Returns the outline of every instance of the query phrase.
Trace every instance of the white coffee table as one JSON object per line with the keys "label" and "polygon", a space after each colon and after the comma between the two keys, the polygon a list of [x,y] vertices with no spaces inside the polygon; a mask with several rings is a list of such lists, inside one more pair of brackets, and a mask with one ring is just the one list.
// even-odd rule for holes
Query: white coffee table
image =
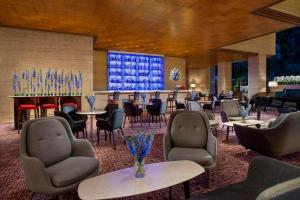
{"label": "white coffee table", "polygon": [[84,200],[91,200],[108,199],[125,197],[137,195],[154,191],[173,186],[180,183],[184,183],[185,193],[186,198],[189,198],[189,180],[203,173],[204,173],[205,169],[201,166],[195,162],[186,160],[180,161],[173,161],[154,163],[145,165],[145,174],[146,174],[144,178],[135,178],[134,173],[134,169],[133,167],[120,170],[108,173],[91,178],[84,181],[79,185],[78,190],[79,197]]}
{"label": "white coffee table", "polygon": [[105,110],[96,110],[94,111],[77,111],[76,113],[80,115],[85,115],[90,116],[90,134],[92,137],[93,131],[93,118],[95,115],[107,113],[106,112]]}
{"label": "white coffee table", "polygon": [[226,140],[230,139],[229,138],[229,130],[231,126],[233,128],[234,124],[237,124],[243,126],[257,126],[255,127],[260,128],[260,125],[264,123],[264,121],[251,119],[247,119],[245,122],[239,121],[231,121],[222,123],[222,125],[227,127],[227,131]]}

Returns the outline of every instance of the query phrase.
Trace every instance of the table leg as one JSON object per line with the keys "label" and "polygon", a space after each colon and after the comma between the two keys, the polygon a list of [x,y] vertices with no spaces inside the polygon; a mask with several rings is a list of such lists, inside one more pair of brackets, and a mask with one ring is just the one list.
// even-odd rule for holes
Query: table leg
{"label": "table leg", "polygon": [[93,135],[93,115],[90,115],[90,134],[92,138]]}
{"label": "table leg", "polygon": [[169,187],[169,200],[172,200],[172,187]]}
{"label": "table leg", "polygon": [[190,188],[189,181],[185,181],[184,183],[183,181],[184,189],[185,199],[189,199],[190,197]]}
{"label": "table leg", "polygon": [[231,127],[227,126],[227,131],[226,140],[229,140],[229,132],[230,128]]}

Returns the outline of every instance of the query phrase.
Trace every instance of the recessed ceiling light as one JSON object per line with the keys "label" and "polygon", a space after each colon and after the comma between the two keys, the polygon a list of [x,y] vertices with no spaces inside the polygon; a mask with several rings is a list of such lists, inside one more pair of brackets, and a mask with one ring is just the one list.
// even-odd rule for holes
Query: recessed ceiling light
{"label": "recessed ceiling light", "polygon": [[140,46],[138,45],[134,46],[137,48]]}

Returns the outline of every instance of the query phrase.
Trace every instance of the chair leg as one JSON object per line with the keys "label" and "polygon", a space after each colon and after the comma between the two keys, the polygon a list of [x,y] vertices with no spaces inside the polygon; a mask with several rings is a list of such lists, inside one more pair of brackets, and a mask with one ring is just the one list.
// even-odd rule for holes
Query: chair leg
{"label": "chair leg", "polygon": [[211,186],[211,170],[210,169],[208,170],[207,171],[208,184],[208,188],[212,187]]}
{"label": "chair leg", "polygon": [[97,126],[97,132],[96,130],[97,134],[97,144],[99,144],[99,139],[100,135],[99,137],[100,132],[99,134],[99,128]]}
{"label": "chair leg", "polygon": [[161,129],[161,116],[159,116],[159,121],[160,127]]}
{"label": "chair leg", "polygon": [[116,150],[115,140],[114,135],[114,131],[111,131],[111,132],[113,143],[114,150]]}
{"label": "chair leg", "polygon": [[19,135],[20,125],[21,111],[20,112],[18,109],[17,118],[17,127],[18,133]]}
{"label": "chair leg", "polygon": [[124,128],[125,126],[125,124],[127,116],[125,114],[123,125]]}
{"label": "chair leg", "polygon": [[167,124],[167,122],[165,114],[163,114],[163,116],[165,120],[166,126]]}
{"label": "chair leg", "polygon": [[105,142],[107,139],[107,132],[108,131],[104,130],[105,138]]}
{"label": "chair leg", "polygon": [[36,193],[34,192],[32,192],[30,200],[31,199],[32,200],[34,197]]}
{"label": "chair leg", "polygon": [[120,128],[122,136],[123,136],[123,140],[124,144],[126,144],[124,136],[124,133],[122,128]]}

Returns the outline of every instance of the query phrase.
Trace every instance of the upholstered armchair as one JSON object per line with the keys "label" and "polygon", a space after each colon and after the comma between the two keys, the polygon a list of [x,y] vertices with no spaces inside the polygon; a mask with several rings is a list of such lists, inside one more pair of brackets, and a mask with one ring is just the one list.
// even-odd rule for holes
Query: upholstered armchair
{"label": "upholstered armchair", "polygon": [[32,120],[25,123],[22,129],[20,156],[24,170],[26,183],[29,189],[34,193],[42,193],[50,196],[63,194],[76,188],[81,181],[97,174],[99,168],[99,164],[97,160],[94,156],[90,142],[82,139],[75,139],[68,123],[65,119],[58,117],[47,117],[45,118]]}
{"label": "upholstered armchair", "polygon": [[124,118],[124,109],[117,109],[113,111],[108,118],[104,119],[98,118],[97,121],[96,125],[97,127],[97,142],[99,145],[100,134],[100,130],[104,130],[105,132],[105,140],[106,138],[106,131],[110,132],[109,133],[109,138],[111,142],[111,137],[112,135],[113,142],[113,146],[116,151],[116,148],[114,136],[114,130],[121,130],[122,135],[124,136],[123,129],[122,131],[122,126]]}
{"label": "upholstered armchair", "polygon": [[208,176],[208,183],[210,187],[210,175],[211,170],[215,167],[216,163],[217,155],[217,142],[216,138],[212,135],[208,119],[205,113],[201,111],[177,111],[172,113],[170,117],[167,132],[163,139],[164,153],[165,160],[169,161],[178,160],[190,160],[195,162],[199,164],[207,170]]}
{"label": "upholstered armchair", "polygon": [[75,112],[73,111],[66,113],[62,111],[54,111],[54,115],[58,117],[60,117],[66,119],[69,124],[72,131],[76,136],[78,138],[79,131],[83,133],[83,137],[87,137],[86,128],[86,121],[87,120],[83,119],[74,120],[69,113]]}
{"label": "upholstered armchair", "polygon": [[[217,128],[219,127],[219,123],[218,120],[215,119],[215,117],[214,113],[209,112],[205,112],[208,117],[209,121],[209,124],[212,130],[214,130],[216,135],[217,135]],[[187,104],[187,110],[192,111],[203,111],[202,105],[199,102],[195,101],[188,101]]]}
{"label": "upholstered armchair", "polygon": [[239,143],[247,149],[250,149],[264,155],[275,157],[278,157],[300,151],[300,136],[299,132],[300,128],[300,112],[293,112],[279,117],[273,122],[268,126],[270,127],[263,129],[259,129],[250,127],[240,126],[234,123],[234,127]]}
{"label": "upholstered armchair", "polygon": [[240,111],[238,102],[231,99],[223,99],[221,103],[221,114],[222,122],[235,121],[241,121],[242,119],[242,117],[240,115]]}

